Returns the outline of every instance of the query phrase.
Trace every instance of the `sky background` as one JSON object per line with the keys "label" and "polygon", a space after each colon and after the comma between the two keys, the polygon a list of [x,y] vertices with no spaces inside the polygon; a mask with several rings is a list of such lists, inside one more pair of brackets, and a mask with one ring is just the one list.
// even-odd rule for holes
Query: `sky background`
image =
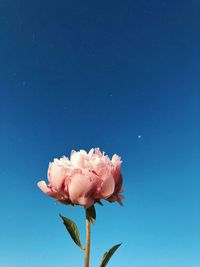
{"label": "sky background", "polygon": [[37,188],[36,183],[42,179],[46,180],[48,163],[56,157],[69,156],[71,149],[77,150],[98,147],[110,156],[115,153],[119,154],[123,159],[122,169],[124,180],[124,207],[106,202],[104,207],[96,206],[97,220],[92,230],[91,267],[98,266],[104,252],[118,242],[124,242],[108,265],[114,267],[200,267],[200,90],[200,5],[198,0],[184,1],[117,1],[71,1],[65,0],[49,1],[1,0],[0,5],[0,179],[0,267],[28,267],[83,266],[83,254],[72,242],[58,215],[60,213],[77,222],[83,243],[85,234],[84,210],[80,207],[74,208],[60,204],[55,205],[53,199],[46,196]]}

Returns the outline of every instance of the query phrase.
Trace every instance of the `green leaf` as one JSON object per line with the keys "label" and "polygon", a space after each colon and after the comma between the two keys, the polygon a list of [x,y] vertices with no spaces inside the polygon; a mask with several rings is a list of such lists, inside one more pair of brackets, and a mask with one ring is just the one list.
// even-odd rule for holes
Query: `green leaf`
{"label": "green leaf", "polygon": [[118,244],[114,246],[104,254],[101,262],[100,267],[105,267],[108,263],[110,259],[117,249],[120,247],[121,243],[119,244]]}
{"label": "green leaf", "polygon": [[86,209],[86,215],[89,220],[94,224],[96,219],[96,213],[94,205],[92,205],[92,206]]}
{"label": "green leaf", "polygon": [[74,242],[82,249],[83,249],[80,239],[80,235],[76,224],[71,220],[65,217],[60,214],[60,218],[61,217],[66,228]]}

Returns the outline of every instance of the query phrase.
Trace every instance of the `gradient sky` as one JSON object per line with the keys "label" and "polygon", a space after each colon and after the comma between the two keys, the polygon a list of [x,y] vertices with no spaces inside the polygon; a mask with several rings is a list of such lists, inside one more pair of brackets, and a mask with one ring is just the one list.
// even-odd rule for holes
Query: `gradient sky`
{"label": "gradient sky", "polygon": [[55,205],[54,200],[44,195],[36,186],[37,181],[45,179],[49,161],[75,150],[99,147],[110,156],[115,153],[121,155],[123,162],[122,168],[124,180],[124,207],[104,202],[104,207],[97,206],[97,220],[92,232],[91,267],[98,266],[103,253],[116,243],[124,242],[110,261],[108,267],[200,267],[200,87],[200,16],[200,1],[132,1],[70,1],[66,0],[48,1],[3,0],[0,4],[0,154],[1,160],[0,177],[1,181],[0,196],[0,267],[28,267],[83,266],[83,255],[70,239],[57,214],[61,213],[77,222],[84,243],[84,210],[79,207],[74,208],[60,204]]}

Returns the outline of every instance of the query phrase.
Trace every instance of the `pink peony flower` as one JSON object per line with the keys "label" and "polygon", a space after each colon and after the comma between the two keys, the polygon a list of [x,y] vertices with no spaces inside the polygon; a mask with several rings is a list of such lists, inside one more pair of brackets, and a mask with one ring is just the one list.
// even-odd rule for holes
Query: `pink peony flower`
{"label": "pink peony flower", "polygon": [[83,150],[77,151],[72,151],[69,159],[65,156],[59,159],[54,159],[54,161],[49,164],[48,175],[49,184],[48,185],[43,181],[38,182],[38,187],[46,194],[65,204],[79,205],[84,206],[87,208],[103,199],[113,202],[118,201],[122,206],[122,201],[123,197],[120,193],[122,192],[122,177],[120,167],[122,162],[119,156],[115,155],[114,154],[111,161],[108,156],[103,153],[97,148],[89,150],[89,153]]}

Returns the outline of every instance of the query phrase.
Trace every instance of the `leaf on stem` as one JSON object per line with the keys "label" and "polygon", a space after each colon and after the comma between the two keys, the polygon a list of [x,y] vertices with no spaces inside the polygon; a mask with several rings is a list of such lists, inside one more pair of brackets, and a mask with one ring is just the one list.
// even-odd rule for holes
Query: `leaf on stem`
{"label": "leaf on stem", "polygon": [[102,260],[100,264],[100,267],[105,267],[109,261],[112,256],[119,247],[120,247],[121,243],[119,244],[118,244],[114,246],[104,254]]}
{"label": "leaf on stem", "polygon": [[92,206],[86,209],[86,215],[89,220],[94,224],[96,219],[96,213],[94,205],[92,205]]}
{"label": "leaf on stem", "polygon": [[76,224],[71,220],[65,217],[60,214],[60,218],[61,217],[66,228],[74,242],[82,249],[83,249],[83,247],[80,240],[80,236],[79,231]]}

